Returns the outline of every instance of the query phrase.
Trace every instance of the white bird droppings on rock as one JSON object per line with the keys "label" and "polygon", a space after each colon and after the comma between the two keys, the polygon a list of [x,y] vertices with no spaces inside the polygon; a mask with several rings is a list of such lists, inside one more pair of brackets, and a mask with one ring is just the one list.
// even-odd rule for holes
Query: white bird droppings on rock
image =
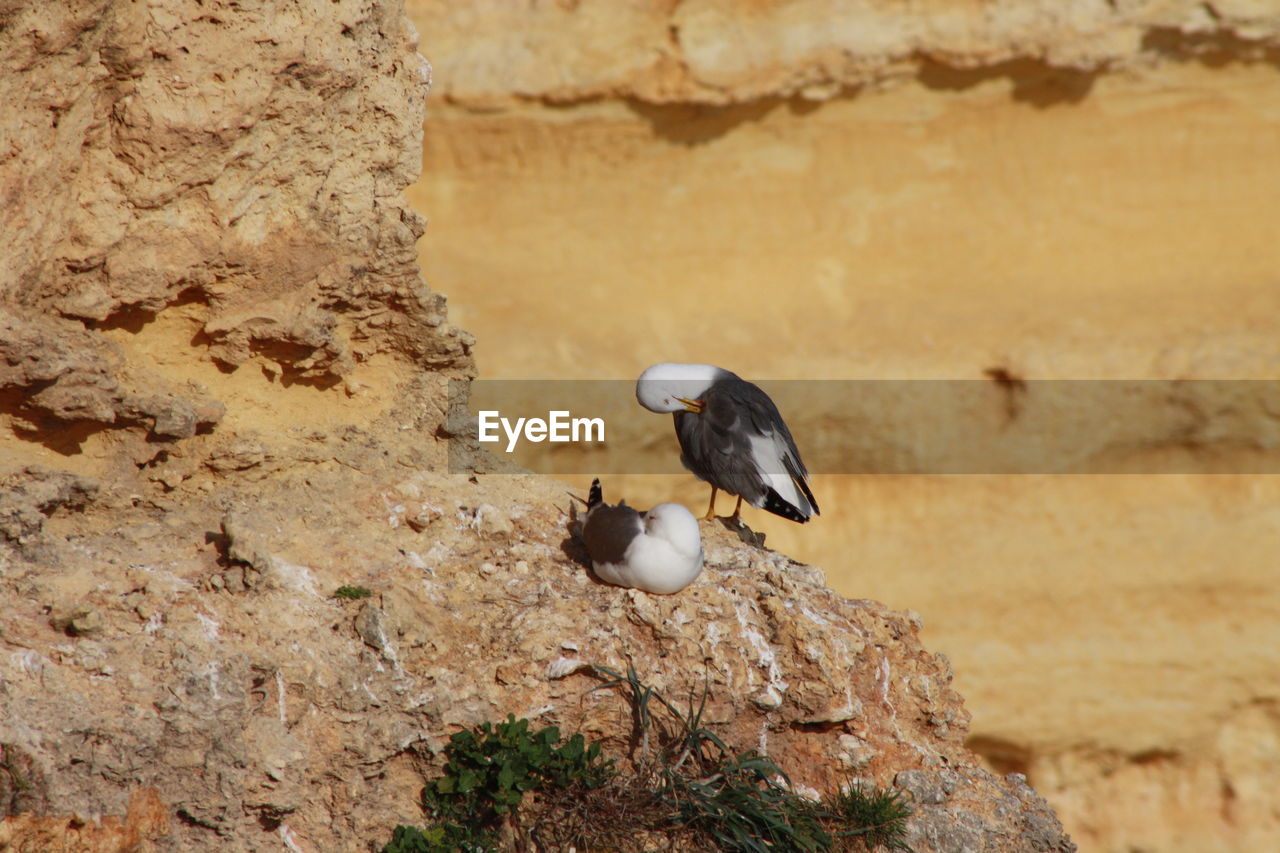
{"label": "white bird droppings on rock", "polygon": [[589,667],[590,665],[581,659],[559,656],[549,662],[545,670],[545,677],[549,680],[557,680]]}
{"label": "white bird droppings on rock", "polygon": [[480,533],[487,536],[508,536],[514,531],[514,525],[509,515],[491,504],[486,503],[479,506],[475,512],[475,526]]}

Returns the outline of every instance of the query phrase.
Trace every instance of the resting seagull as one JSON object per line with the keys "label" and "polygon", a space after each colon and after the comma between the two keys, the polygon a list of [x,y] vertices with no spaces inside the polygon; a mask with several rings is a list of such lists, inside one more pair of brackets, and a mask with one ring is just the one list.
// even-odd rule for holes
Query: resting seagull
{"label": "resting seagull", "polygon": [[661,594],[675,593],[689,585],[701,573],[704,557],[697,521],[686,507],[677,503],[662,503],[643,513],[627,506],[624,501],[615,506],[604,503],[599,479],[595,479],[589,492],[588,510],[581,534],[592,562],[592,568],[601,579],[615,585]]}
{"label": "resting seagull", "polygon": [[703,364],[661,363],[646,369],[637,380],[636,395],[641,405],[653,412],[673,413],[683,466],[712,486],[711,499],[705,519],[713,519],[717,489],[739,496],[732,518],[738,519],[743,501],[785,518],[802,523],[820,512],[807,481],[808,473],[793,439],[775,404],[759,387],[722,368]]}

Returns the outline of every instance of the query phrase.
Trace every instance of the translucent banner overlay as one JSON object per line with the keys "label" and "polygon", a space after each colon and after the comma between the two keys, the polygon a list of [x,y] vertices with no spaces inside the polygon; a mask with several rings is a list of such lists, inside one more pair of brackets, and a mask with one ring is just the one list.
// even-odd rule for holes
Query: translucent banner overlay
{"label": "translucent banner overlay", "polygon": [[[1280,380],[1021,380],[1004,375],[984,380],[795,380],[755,382],[775,401],[811,474],[1280,473]],[[671,415],[649,412],[636,402],[634,380],[481,380],[450,383],[450,470],[471,471],[476,447],[526,470],[554,475],[671,474],[683,472]]]}

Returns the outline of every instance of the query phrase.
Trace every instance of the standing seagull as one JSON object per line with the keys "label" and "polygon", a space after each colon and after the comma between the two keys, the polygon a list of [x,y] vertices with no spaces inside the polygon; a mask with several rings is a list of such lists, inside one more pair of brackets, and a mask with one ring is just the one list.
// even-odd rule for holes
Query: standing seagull
{"label": "standing seagull", "polygon": [[820,511],[807,482],[808,473],[792,437],[775,404],[759,387],[722,368],[703,364],[660,363],[646,369],[637,380],[636,395],[641,405],[653,412],[673,413],[683,466],[712,486],[711,499],[705,519],[713,519],[717,489],[739,496],[732,518],[737,520],[744,497],[751,505],[802,524]]}
{"label": "standing seagull", "polygon": [[589,492],[588,509],[581,535],[591,559],[594,571],[602,579],[615,585],[641,589],[651,593],[668,594],[677,592],[690,584],[701,573],[704,555],[697,521],[686,507],[677,503],[662,503],[643,513],[627,506],[624,501],[615,506],[604,504],[599,479],[595,479]]}

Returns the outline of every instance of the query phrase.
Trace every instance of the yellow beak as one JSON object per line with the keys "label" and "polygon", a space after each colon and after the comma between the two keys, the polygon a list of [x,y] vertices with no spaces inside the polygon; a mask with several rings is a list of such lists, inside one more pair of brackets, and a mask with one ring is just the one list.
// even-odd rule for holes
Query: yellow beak
{"label": "yellow beak", "polygon": [[702,401],[676,397],[675,399],[682,403],[687,411],[697,414],[700,414],[704,408]]}

